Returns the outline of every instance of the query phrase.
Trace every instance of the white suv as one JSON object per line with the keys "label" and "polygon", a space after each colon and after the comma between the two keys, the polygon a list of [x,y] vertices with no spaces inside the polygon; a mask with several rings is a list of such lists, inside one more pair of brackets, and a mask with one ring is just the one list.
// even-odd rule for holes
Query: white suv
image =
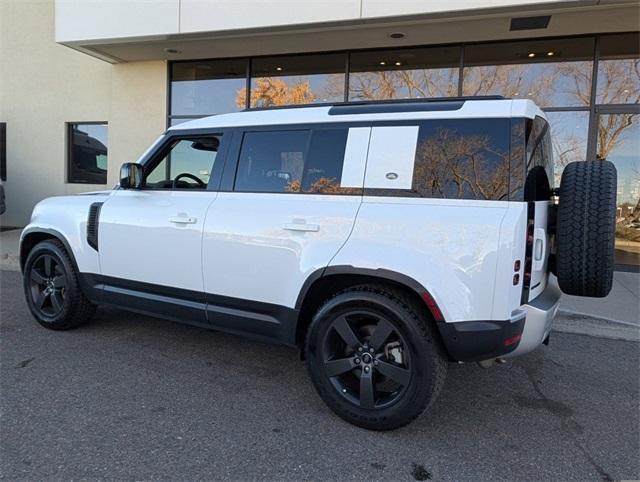
{"label": "white suv", "polygon": [[371,429],[392,429],[408,423],[428,407],[443,385],[447,361],[491,363],[495,359],[525,354],[547,341],[562,290],[575,295],[605,296],[612,283],[616,172],[611,163],[600,161],[573,163],[566,168],[559,191],[553,191],[553,161],[546,115],[529,100],[462,99],[344,104],[331,106],[253,110],[204,118],[169,128],[137,162],[122,166],[120,185],[112,191],[48,199],[38,204],[20,242],[26,300],[37,321],[49,329],[69,329],[88,322],[97,305],[104,304],[302,348],[314,386],[330,408],[347,421]]}

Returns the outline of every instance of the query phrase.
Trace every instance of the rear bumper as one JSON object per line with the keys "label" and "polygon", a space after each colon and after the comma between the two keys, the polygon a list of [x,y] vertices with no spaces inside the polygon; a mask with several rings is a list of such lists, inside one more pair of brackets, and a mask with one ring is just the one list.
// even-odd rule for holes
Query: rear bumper
{"label": "rear bumper", "polygon": [[550,277],[544,291],[534,300],[521,307],[526,313],[526,320],[521,339],[517,347],[505,356],[506,358],[519,356],[529,352],[540,346],[550,333],[553,320],[557,313],[561,296],[561,292],[554,278]]}
{"label": "rear bumper", "polygon": [[450,357],[454,360],[464,362],[470,362],[486,360],[499,357],[515,357],[531,351],[540,346],[550,332],[552,322],[557,312],[561,293],[555,281],[549,280],[544,292],[534,300],[514,311],[509,320],[473,321],[438,323],[439,330]]}

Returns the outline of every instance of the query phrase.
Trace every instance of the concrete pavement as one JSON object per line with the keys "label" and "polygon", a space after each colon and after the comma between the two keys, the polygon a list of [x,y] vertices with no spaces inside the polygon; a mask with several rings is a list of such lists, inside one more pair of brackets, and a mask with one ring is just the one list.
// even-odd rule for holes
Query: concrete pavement
{"label": "concrete pavement", "polygon": [[296,350],[111,309],[100,309],[93,323],[74,331],[54,332],[40,327],[31,317],[22,297],[19,272],[1,271],[0,284],[0,478],[8,480],[404,480],[627,480],[640,478],[638,343],[559,333],[552,334],[550,346],[486,371],[474,365],[450,365],[444,390],[429,412],[404,429],[386,433],[370,432],[346,424],[331,413],[316,394]]}

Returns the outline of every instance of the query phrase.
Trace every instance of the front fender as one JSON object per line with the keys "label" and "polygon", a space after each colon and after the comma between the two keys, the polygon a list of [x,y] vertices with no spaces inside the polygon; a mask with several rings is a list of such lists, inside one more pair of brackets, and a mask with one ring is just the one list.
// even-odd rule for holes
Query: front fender
{"label": "front fender", "polygon": [[98,252],[87,244],[86,230],[89,208],[93,202],[104,202],[109,194],[100,193],[95,195],[87,195],[65,196],[49,198],[42,201],[35,206],[30,222],[21,233],[20,242],[21,264],[22,265],[25,246],[30,245],[29,241],[34,235],[43,234],[57,238],[62,242],[74,261],[79,272],[100,273]]}

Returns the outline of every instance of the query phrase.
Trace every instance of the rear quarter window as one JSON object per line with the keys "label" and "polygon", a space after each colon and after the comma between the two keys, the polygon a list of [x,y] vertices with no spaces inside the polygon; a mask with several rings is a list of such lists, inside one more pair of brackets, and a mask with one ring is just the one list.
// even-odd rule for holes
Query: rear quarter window
{"label": "rear quarter window", "polygon": [[431,120],[418,123],[419,128],[415,154],[413,176],[410,189],[394,190],[378,189],[366,190],[367,195],[385,195],[448,199],[507,200],[509,195],[510,129],[510,119],[452,119],[450,120]]}

